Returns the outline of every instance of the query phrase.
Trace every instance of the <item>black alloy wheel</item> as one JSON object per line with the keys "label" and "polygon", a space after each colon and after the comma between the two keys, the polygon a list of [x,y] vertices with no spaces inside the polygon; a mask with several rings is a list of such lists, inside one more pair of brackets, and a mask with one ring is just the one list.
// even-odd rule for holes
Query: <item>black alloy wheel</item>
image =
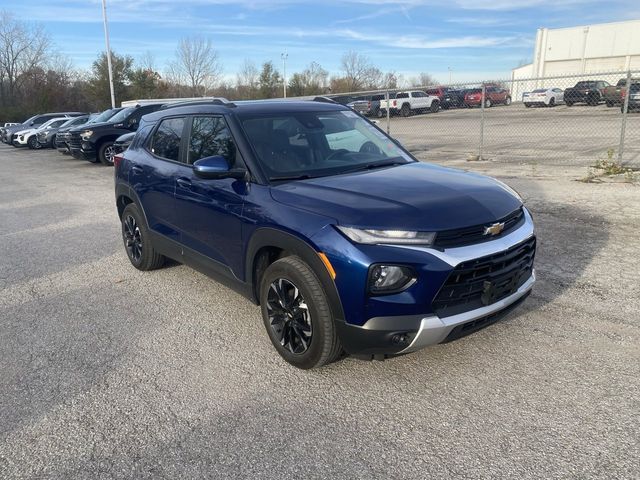
{"label": "black alloy wheel", "polygon": [[313,335],[313,330],[309,308],[299,288],[286,278],[278,278],[270,284],[266,305],[271,329],[281,345],[291,353],[297,355],[305,353],[310,347]]}
{"label": "black alloy wheel", "polygon": [[137,221],[132,214],[128,214],[123,220],[123,236],[127,253],[132,263],[137,264],[141,262],[143,250],[143,243],[140,230]]}
{"label": "black alloy wheel", "polygon": [[297,368],[306,369],[316,368],[337,360],[342,353],[342,347],[337,334],[334,317],[327,296],[317,273],[298,256],[288,256],[277,260],[267,267],[260,279],[259,296],[263,322],[269,337],[276,351],[289,363]]}
{"label": "black alloy wheel", "polygon": [[146,271],[156,269],[162,266],[166,258],[157,252],[152,244],[150,234],[143,216],[138,208],[134,203],[129,203],[121,214],[122,228],[122,235],[123,241],[127,255],[132,265],[139,270]]}

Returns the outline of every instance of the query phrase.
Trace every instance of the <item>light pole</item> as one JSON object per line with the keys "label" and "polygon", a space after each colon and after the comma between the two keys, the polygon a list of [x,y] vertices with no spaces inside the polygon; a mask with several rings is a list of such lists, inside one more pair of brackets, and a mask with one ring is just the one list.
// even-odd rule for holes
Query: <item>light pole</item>
{"label": "light pole", "polygon": [[111,102],[112,109],[115,108],[115,96],[114,91],[113,76],[111,56],[108,27],[107,19],[106,6],[106,0],[102,0],[103,17],[105,38],[108,70],[110,90]]}
{"label": "light pole", "polygon": [[449,75],[449,86],[451,85],[452,79],[452,71],[451,67],[448,67]]}
{"label": "light pole", "polygon": [[288,55],[285,51],[285,53],[281,53],[281,57],[283,64],[283,95],[285,99],[287,96],[287,86],[286,65],[286,61],[288,57]]}

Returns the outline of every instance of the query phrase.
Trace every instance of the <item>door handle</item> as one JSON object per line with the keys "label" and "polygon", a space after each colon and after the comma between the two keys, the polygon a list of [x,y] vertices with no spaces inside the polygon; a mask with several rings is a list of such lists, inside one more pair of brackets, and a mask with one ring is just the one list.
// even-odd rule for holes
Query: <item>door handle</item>
{"label": "door handle", "polygon": [[131,169],[134,174],[142,174],[144,169],[138,166],[132,166],[132,168]]}
{"label": "door handle", "polygon": [[189,179],[183,178],[178,178],[176,181],[178,185],[179,186],[186,189],[190,189],[192,185],[192,183]]}

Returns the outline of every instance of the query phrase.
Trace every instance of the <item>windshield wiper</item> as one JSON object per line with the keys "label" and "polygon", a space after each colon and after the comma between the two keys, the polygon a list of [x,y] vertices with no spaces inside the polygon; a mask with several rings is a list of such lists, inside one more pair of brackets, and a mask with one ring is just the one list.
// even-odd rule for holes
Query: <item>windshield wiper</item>
{"label": "windshield wiper", "polygon": [[301,180],[313,178],[310,175],[306,174],[302,174],[300,175],[285,176],[269,177],[270,182],[271,181],[280,181],[297,180]]}
{"label": "windshield wiper", "polygon": [[361,165],[348,170],[344,173],[347,173],[365,170],[371,170],[386,167],[406,164],[408,162],[393,160],[389,161],[372,163]]}

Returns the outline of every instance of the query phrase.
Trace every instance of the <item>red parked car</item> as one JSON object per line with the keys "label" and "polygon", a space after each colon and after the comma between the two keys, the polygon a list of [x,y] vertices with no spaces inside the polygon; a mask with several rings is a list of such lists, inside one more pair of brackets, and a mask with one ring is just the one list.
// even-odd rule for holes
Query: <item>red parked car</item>
{"label": "red parked car", "polygon": [[[509,91],[496,85],[485,85],[485,109],[497,104],[511,105],[511,97]],[[480,106],[482,101],[482,88],[478,88],[465,91],[464,105],[468,107]]]}

